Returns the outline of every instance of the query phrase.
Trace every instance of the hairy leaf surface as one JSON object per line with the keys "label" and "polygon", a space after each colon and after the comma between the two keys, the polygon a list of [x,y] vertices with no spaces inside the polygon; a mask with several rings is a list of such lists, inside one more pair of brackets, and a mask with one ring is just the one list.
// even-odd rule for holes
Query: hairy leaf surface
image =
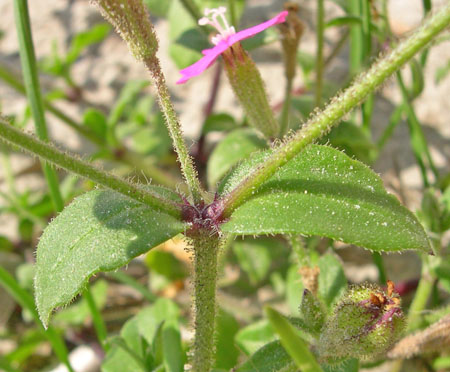
{"label": "hairy leaf surface", "polygon": [[156,211],[143,204],[139,203],[116,192],[108,190],[95,190],[79,196],[57,216],[44,231],[37,249],[37,269],[35,281],[35,289],[36,303],[42,323],[47,324],[51,312],[54,308],[68,303],[79,293],[90,277],[97,272],[114,270],[126,264],[133,258],[145,252],[183,231],[187,225],[170,216]]}
{"label": "hairy leaf surface", "polygon": [[[379,176],[361,162],[352,159],[341,152],[326,146],[311,145],[279,170],[254,193],[253,197],[236,209],[228,222],[222,225],[222,231],[242,235],[289,233],[324,236],[377,251],[396,251],[410,249],[429,251],[430,247],[427,236],[422,226],[411,212],[400,204],[394,196],[387,193]],[[267,156],[266,151],[239,165],[219,188],[223,194],[229,192]]]}

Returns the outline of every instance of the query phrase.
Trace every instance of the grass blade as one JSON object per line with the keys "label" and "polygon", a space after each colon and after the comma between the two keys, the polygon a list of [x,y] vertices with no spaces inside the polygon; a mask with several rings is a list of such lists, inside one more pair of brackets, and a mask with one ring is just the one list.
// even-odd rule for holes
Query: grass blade
{"label": "grass blade", "polygon": [[275,310],[269,307],[266,307],[266,313],[270,323],[280,337],[280,340],[283,346],[299,368],[304,372],[322,372],[322,369],[313,355],[310,351],[306,342],[299,336],[299,332],[279,313]]}

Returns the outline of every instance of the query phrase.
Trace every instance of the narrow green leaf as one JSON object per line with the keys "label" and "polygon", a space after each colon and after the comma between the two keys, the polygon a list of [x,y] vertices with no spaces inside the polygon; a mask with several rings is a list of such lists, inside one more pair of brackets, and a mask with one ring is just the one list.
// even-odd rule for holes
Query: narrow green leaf
{"label": "narrow green leaf", "polygon": [[110,25],[106,23],[98,24],[86,31],[81,32],[75,35],[71,42],[70,48],[68,54],[67,54],[65,63],[70,65],[79,57],[83,50],[93,44],[101,42],[107,36],[111,29]]}
{"label": "narrow green leaf", "polygon": [[308,344],[304,340],[299,334],[299,331],[294,328],[284,317],[275,310],[269,307],[266,307],[266,313],[271,324],[280,337],[281,343],[286,350],[295,362],[302,372],[323,372],[320,366],[313,355],[309,350]]}
{"label": "narrow green leaf", "polygon": [[56,217],[45,230],[40,240],[37,251],[37,272],[35,282],[35,293],[40,319],[46,325],[52,310],[71,301],[83,288],[90,276],[100,271],[108,271],[116,269],[126,264],[133,258],[145,252],[186,229],[186,224],[115,192],[103,190],[94,190],[77,198]]}
{"label": "narrow green leaf", "polygon": [[162,329],[163,357],[165,369],[166,372],[184,372],[184,366],[185,356],[183,352],[181,342],[181,338],[178,321],[176,319],[172,319],[165,322]]}
{"label": "narrow green leaf", "polygon": [[[255,192],[252,198],[235,210],[228,222],[222,225],[223,232],[245,235],[288,233],[325,236],[377,251],[398,251],[408,249],[414,249],[429,252],[430,246],[426,233],[414,215],[399,203],[397,199],[385,191],[382,181],[370,168],[338,151],[325,146],[311,145],[279,170]],[[268,151],[256,155],[239,165],[218,188],[226,194],[268,156]]]}
{"label": "narrow green leaf", "polygon": [[244,129],[238,129],[231,132],[216,146],[208,161],[207,168],[207,176],[208,184],[212,187],[234,166],[240,161],[248,157],[252,153],[258,150],[265,148],[267,145],[266,141],[258,135],[253,129],[246,128]]}

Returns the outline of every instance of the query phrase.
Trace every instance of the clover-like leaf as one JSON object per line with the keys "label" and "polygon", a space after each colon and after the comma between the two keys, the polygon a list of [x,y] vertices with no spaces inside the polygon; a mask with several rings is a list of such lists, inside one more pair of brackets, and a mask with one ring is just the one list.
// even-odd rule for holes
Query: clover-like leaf
{"label": "clover-like leaf", "polygon": [[183,231],[187,225],[166,214],[158,212],[143,204],[110,190],[95,190],[79,196],[57,216],[46,228],[40,240],[37,250],[35,289],[36,302],[41,321],[46,325],[52,310],[71,301],[84,287],[90,276],[100,271],[114,270],[126,264],[133,258],[147,251]]}

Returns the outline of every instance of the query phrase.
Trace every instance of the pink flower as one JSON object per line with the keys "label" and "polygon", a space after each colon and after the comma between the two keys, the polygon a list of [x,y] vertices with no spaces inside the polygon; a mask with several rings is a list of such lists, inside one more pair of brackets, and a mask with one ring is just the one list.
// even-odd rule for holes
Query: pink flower
{"label": "pink flower", "polygon": [[[191,78],[197,76],[205,70],[226,50],[234,44],[242,40],[252,37],[270,27],[285,22],[285,19],[288,14],[288,11],[283,11],[273,18],[267,21],[252,27],[243,30],[236,33],[234,27],[228,25],[227,21],[224,15],[226,11],[226,7],[220,7],[217,9],[205,9],[205,17],[199,20],[199,25],[204,25],[209,24],[217,29],[220,32],[211,41],[216,45],[212,48],[208,49],[202,51],[204,57],[192,65],[180,71],[182,76],[175,84],[183,84]],[[220,17],[222,24],[218,21],[217,17]],[[207,17],[211,15],[208,19]]]}

